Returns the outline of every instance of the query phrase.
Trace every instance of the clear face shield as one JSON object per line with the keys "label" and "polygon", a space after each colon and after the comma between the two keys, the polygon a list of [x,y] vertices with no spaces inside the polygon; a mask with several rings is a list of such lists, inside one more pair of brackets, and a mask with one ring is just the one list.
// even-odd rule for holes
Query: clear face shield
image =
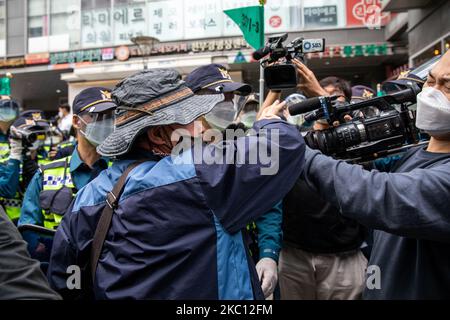
{"label": "clear face shield", "polygon": [[209,113],[204,116],[204,118],[210,127],[223,131],[231,124],[235,122],[238,114],[241,109],[243,104],[248,96],[243,96],[232,93],[224,93],[225,99],[217,104],[215,106]]}
{"label": "clear face shield", "polygon": [[4,100],[0,102],[0,121],[3,122],[10,122],[12,121],[18,116],[19,112],[19,108],[17,104],[11,100]]}
{"label": "clear face shield", "polygon": [[253,125],[256,120],[256,117],[259,110],[259,95],[257,94],[252,94],[244,98],[246,99],[241,103],[241,107],[238,111],[236,122],[239,122],[243,124],[248,129],[250,129]]}
{"label": "clear face shield", "polygon": [[85,137],[93,146],[97,146],[101,144],[114,130],[115,113],[114,110],[109,110],[104,112],[98,113],[84,113],[78,116],[82,124],[80,131]]}

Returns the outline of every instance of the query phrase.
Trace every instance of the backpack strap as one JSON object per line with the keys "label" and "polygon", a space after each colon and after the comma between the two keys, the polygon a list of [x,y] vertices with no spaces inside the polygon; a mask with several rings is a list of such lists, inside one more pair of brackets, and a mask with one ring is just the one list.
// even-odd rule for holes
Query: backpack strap
{"label": "backpack strap", "polygon": [[114,211],[117,208],[119,200],[124,189],[126,180],[130,172],[141,163],[145,162],[145,160],[135,162],[129,165],[123,173],[115,185],[112,191],[108,192],[106,199],[106,205],[103,210],[95,231],[91,249],[90,266],[92,279],[93,283],[95,279],[95,275],[99,259],[102,251],[103,245],[110,227],[111,222]]}

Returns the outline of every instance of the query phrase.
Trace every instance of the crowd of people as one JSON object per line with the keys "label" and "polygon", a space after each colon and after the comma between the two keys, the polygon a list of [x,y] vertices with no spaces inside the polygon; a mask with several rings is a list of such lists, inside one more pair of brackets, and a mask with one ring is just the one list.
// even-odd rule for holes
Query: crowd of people
{"label": "crowd of people", "polygon": [[[426,81],[412,77],[396,80],[394,85],[401,86],[413,80],[423,89],[417,96],[417,127],[430,136],[428,144],[362,166],[335,159],[307,146],[303,138],[305,130],[325,130],[337,125],[324,118],[299,128],[298,118],[291,116],[280,91],[269,90],[263,105],[259,106],[258,97],[250,85],[233,81],[224,66],[212,64],[197,68],[184,78],[173,69],[145,70],[125,78],[113,88],[91,87],[80,92],[69,105],[60,105],[57,123],[47,120],[41,110],[20,110],[20,106],[8,96],[2,96],[0,102],[0,264],[0,299],[291,299],[442,299],[450,296],[450,51],[431,70]],[[373,98],[378,93],[368,86],[351,86],[347,80],[332,76],[319,80],[305,64],[293,60],[299,80],[297,91],[308,97],[333,96],[338,104],[345,105]],[[381,110],[369,107],[347,114],[341,122],[377,117]],[[271,161],[261,155],[263,148]]]}

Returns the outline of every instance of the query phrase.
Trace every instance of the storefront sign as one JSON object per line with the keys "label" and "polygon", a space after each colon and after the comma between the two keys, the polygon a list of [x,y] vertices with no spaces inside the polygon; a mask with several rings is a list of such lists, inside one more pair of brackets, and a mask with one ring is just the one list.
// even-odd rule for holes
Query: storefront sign
{"label": "storefront sign", "polygon": [[27,54],[25,57],[25,61],[26,65],[33,65],[44,64],[48,64],[50,60],[50,54],[48,53],[39,53],[37,54]]}
{"label": "storefront sign", "polygon": [[323,6],[319,7],[304,7],[304,14],[305,28],[317,28],[331,26],[337,26],[337,6]]}
{"label": "storefront sign", "polygon": [[115,55],[114,53],[114,49],[112,48],[105,48],[101,49],[102,53],[102,61],[106,61],[113,60]]}
{"label": "storefront sign", "polygon": [[[158,38],[161,42],[238,36],[241,34],[237,25],[222,12],[226,10],[241,7],[258,5],[258,1],[254,0],[198,0],[194,1],[182,0],[162,0],[158,1],[143,1],[131,3],[126,6],[116,5],[106,8],[81,11],[81,43],[83,48],[96,47],[106,47],[130,44],[130,38],[145,35]],[[279,0],[268,2],[265,7],[265,32],[274,33],[292,31],[297,31],[302,28],[301,6],[294,0]]]}
{"label": "storefront sign", "polygon": [[229,39],[208,40],[200,41],[195,41],[191,43],[191,48],[190,48],[192,52],[215,51],[234,50],[247,49],[251,48],[243,38],[231,38]]}
{"label": "storefront sign", "polygon": [[305,56],[309,59],[314,58],[331,58],[340,57],[344,58],[359,57],[380,56],[391,55],[393,54],[392,49],[385,43],[380,44],[353,45],[338,46],[340,45],[328,46],[326,47],[324,52],[320,53],[314,53],[308,54]]}
{"label": "storefront sign", "polygon": [[[63,52],[51,53],[49,56],[49,61],[51,65],[71,63],[88,62],[109,61],[115,58],[120,61],[125,61],[132,57],[143,56],[138,47],[134,46],[120,46],[116,48],[91,49],[68,52]],[[231,38],[207,40],[202,41],[170,43],[159,43],[154,45],[151,51],[150,55],[158,55],[175,54],[193,52],[218,51],[247,49],[251,48],[244,39],[240,38]],[[31,55],[34,57],[38,55]]]}
{"label": "storefront sign", "polygon": [[70,63],[87,62],[102,61],[102,49],[92,49],[90,50],[83,50],[67,52],[59,52],[50,54],[50,64],[59,64]]}
{"label": "storefront sign", "polygon": [[381,12],[381,0],[346,0],[347,20],[347,26],[358,26],[362,25],[372,29],[375,28],[379,28],[389,22],[390,17],[389,13]]}
{"label": "storefront sign", "polygon": [[82,42],[84,47],[98,47],[129,42],[132,37],[145,35],[147,31],[147,26],[145,22],[145,3],[140,3],[136,4],[131,4],[125,7],[121,6],[116,7],[112,10],[111,8],[96,9],[82,12],[81,24]]}
{"label": "storefront sign", "polygon": [[125,61],[129,59],[130,55],[130,51],[128,47],[126,46],[120,46],[115,49],[115,57],[120,61]]}
{"label": "storefront sign", "polygon": [[[150,55],[158,55],[173,54],[193,52],[207,52],[236,50],[247,49],[251,48],[243,38],[229,38],[225,39],[216,39],[200,41],[195,41],[188,43],[160,43],[153,46]],[[137,46],[121,46],[115,49],[115,58],[120,61],[125,61],[129,59],[129,57],[138,57],[142,55]]]}
{"label": "storefront sign", "polygon": [[23,58],[11,58],[7,59],[0,59],[0,68],[8,68],[21,67],[25,65],[25,59]]}

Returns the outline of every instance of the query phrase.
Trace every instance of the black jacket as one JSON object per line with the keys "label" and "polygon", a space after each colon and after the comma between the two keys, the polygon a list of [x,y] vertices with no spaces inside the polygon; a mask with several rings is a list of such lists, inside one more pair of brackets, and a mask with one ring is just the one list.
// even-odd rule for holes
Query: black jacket
{"label": "black jacket", "polygon": [[290,246],[314,253],[338,253],[358,249],[364,240],[365,232],[365,228],[354,220],[345,217],[341,215],[337,207],[325,201],[314,187],[306,185],[303,173],[293,188],[283,200],[283,233],[284,243]]}
{"label": "black jacket", "polygon": [[2,209],[0,209],[0,300],[25,299],[47,299],[51,300],[60,299],[59,295],[50,289],[46,278],[40,268],[39,262],[30,258],[27,249],[27,245],[12,222],[11,222]]}

